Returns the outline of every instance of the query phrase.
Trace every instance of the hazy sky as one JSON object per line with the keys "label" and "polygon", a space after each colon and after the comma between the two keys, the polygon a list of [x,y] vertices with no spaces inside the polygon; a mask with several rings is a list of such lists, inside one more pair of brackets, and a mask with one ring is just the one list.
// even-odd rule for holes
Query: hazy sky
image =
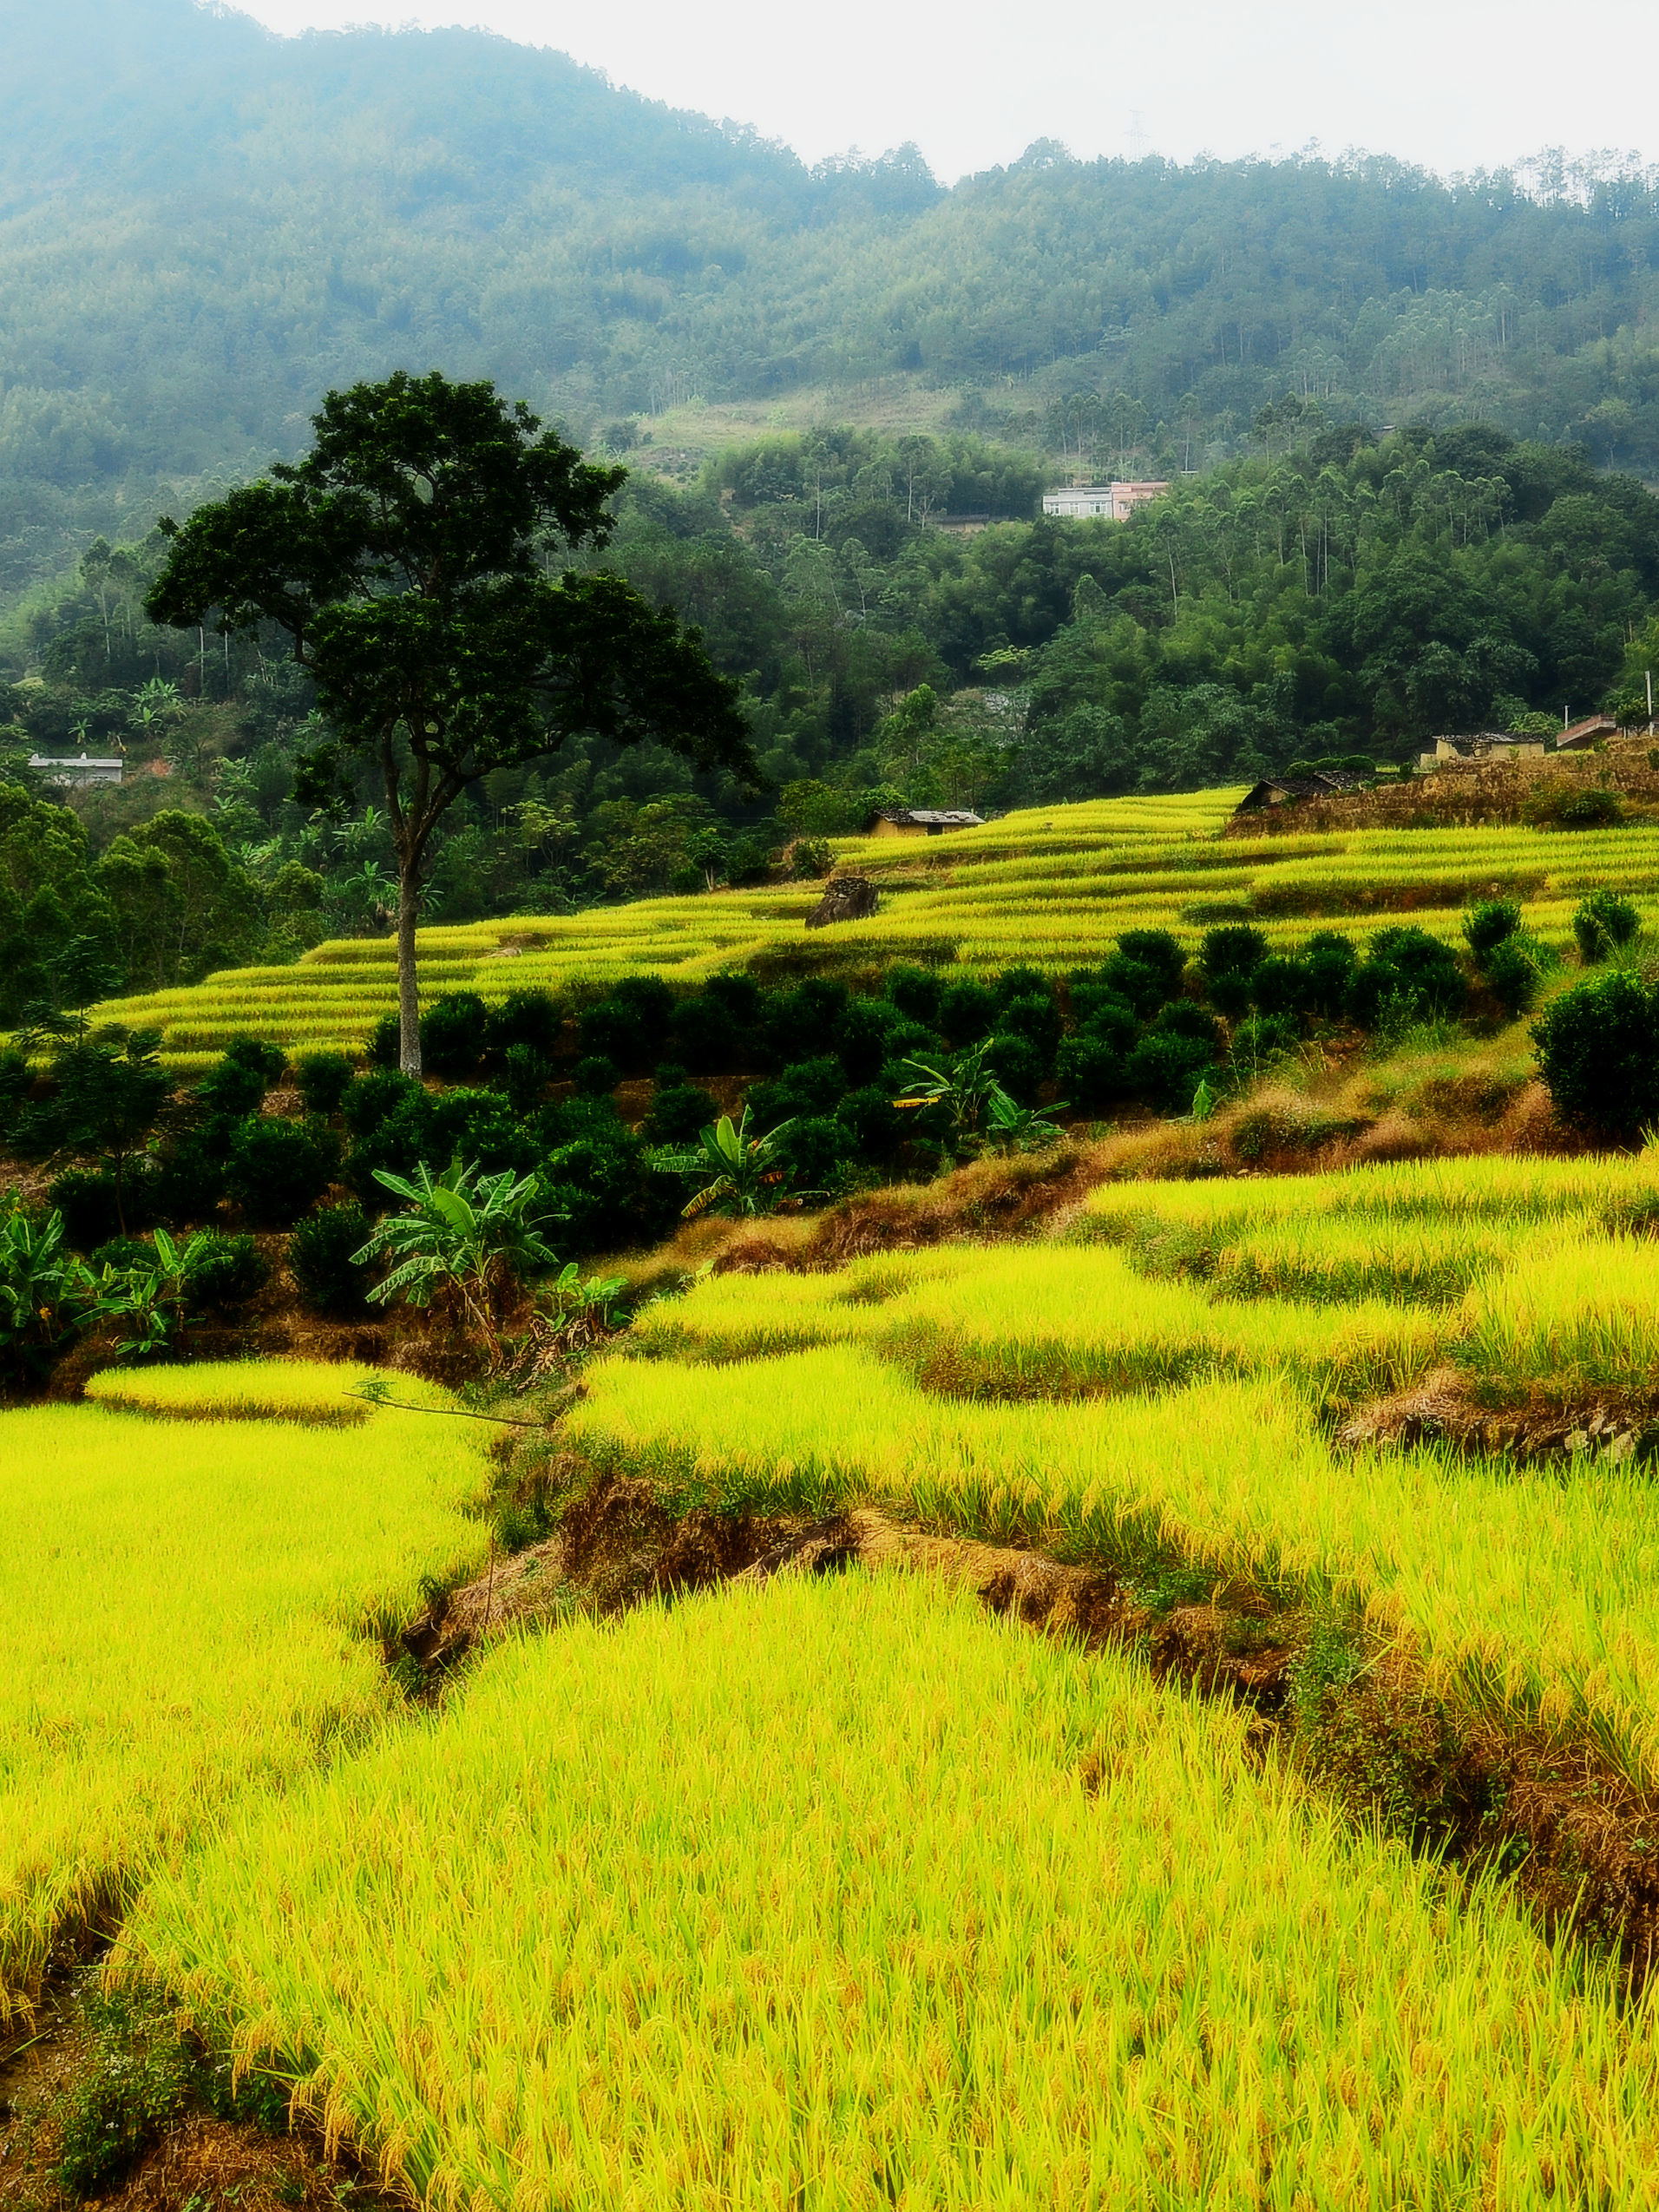
{"label": "hazy sky", "polygon": [[944,179],[1011,159],[1037,136],[1058,137],[1079,154],[1152,150],[1175,156],[1357,145],[1447,170],[1496,164],[1551,146],[1659,154],[1659,110],[1650,89],[1659,50],[1659,14],[1651,0],[1584,0],[1570,9],[1544,0],[843,0],[834,8],[776,0],[239,0],[246,11],[279,30],[361,23],[471,23],[569,53],[632,88],[678,106],[751,122],[812,160],[856,145],[869,154],[914,138]]}

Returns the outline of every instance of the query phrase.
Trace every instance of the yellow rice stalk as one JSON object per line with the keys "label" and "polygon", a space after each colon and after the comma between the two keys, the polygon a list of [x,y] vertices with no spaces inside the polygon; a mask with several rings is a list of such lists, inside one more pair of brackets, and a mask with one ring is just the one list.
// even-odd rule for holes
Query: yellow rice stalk
{"label": "yellow rice stalk", "polygon": [[400,2174],[424,2205],[471,2212],[1024,2212],[1040,2205],[1212,2212],[1557,2212],[1562,2205],[1641,2205],[1659,2194],[1659,2077],[1647,2012],[1622,2018],[1607,1973],[1554,1953],[1491,1891],[1464,1892],[1398,1848],[1343,1830],[1335,1814],[1247,1756],[1243,1716],[1155,1688],[1132,1662],[1037,1640],[925,1584],[895,1575],[827,1584],[785,1579],[505,1650],[477,1673],[463,1703],[275,1802],[244,1798],[201,1853],[157,1877],[121,1934],[116,1971],[164,1978],[248,2060],[298,2074],[304,2101]]}
{"label": "yellow rice stalk", "polygon": [[[469,1424],[381,1409],[358,1428],[312,1428],[238,1417],[192,1422],[139,1420],[90,1404],[0,1414],[0,1644],[6,1654],[6,1693],[0,1703],[0,2022],[28,2004],[57,1933],[68,1924],[124,1900],[246,1785],[281,1783],[390,1711],[397,1700],[370,1629],[385,1613],[412,1609],[422,1575],[445,1576],[480,1558],[483,1533],[459,1508],[482,1489],[488,1466]],[[202,1395],[246,1414],[248,1369],[187,1370]],[[401,1392],[439,1402],[443,1394],[400,1382]]]}

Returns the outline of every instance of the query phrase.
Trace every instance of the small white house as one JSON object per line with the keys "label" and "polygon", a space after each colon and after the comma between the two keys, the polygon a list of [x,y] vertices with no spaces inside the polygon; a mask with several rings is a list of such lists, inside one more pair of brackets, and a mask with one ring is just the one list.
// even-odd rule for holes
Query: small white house
{"label": "small white house", "polygon": [[1065,486],[1043,496],[1044,515],[1073,520],[1097,517],[1124,520],[1140,506],[1170,490],[1168,482],[1115,482],[1105,484]]}
{"label": "small white house", "polygon": [[101,784],[119,784],[122,782],[123,763],[120,758],[89,757],[84,752],[76,757],[30,756],[29,768],[39,773],[45,783],[65,788],[80,788]]}

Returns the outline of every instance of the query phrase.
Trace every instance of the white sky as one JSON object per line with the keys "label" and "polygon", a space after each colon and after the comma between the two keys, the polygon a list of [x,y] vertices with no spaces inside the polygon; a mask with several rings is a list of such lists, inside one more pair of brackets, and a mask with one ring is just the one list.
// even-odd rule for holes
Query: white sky
{"label": "white sky", "polygon": [[235,0],[247,12],[279,31],[358,23],[475,23],[568,53],[636,90],[679,107],[751,123],[812,160],[856,146],[870,154],[914,138],[944,180],[1013,158],[1035,137],[1058,137],[1079,155],[1153,151],[1180,158],[1295,149],[1315,139],[1330,152],[1357,146],[1447,170],[1498,164],[1548,147],[1629,152],[1659,161],[1659,106],[1652,93],[1659,53],[1659,8],[1645,0],[840,0],[834,7],[794,0]]}

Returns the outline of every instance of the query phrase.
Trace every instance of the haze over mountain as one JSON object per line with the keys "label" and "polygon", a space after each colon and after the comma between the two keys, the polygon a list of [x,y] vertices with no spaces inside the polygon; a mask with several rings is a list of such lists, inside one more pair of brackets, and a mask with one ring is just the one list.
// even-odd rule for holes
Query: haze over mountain
{"label": "haze over mountain", "polygon": [[1523,435],[1584,439],[1599,461],[1659,471],[1659,194],[1650,180],[1557,173],[1451,185],[1392,161],[1076,162],[1052,146],[944,192],[913,151],[809,169],[784,148],[628,94],[564,57],[466,30],[274,36],[247,18],[176,0],[0,0],[0,69],[9,125],[0,141],[0,590],[61,566],[89,530],[140,535],[155,513],[296,447],[327,387],[401,364],[491,374],[585,437],[685,399],[780,401],[824,387],[826,412],[857,411],[859,384],[879,379],[889,421],[913,390],[938,421],[943,389],[958,423],[1056,457],[1165,469],[1230,450],[1262,405],[1290,392],[1371,423],[1485,416]]}

